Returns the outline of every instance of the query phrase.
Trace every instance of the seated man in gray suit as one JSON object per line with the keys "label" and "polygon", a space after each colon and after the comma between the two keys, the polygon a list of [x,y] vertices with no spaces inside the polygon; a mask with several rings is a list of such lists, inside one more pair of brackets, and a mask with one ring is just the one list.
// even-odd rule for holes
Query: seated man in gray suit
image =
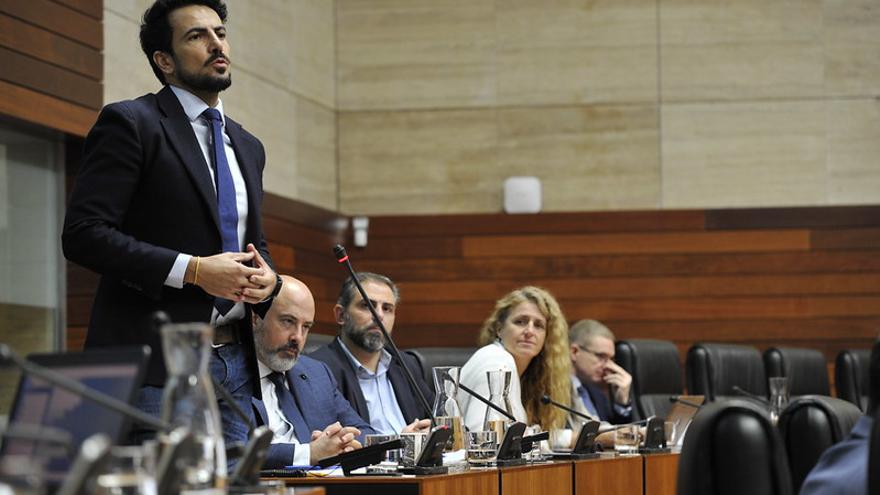
{"label": "seated man in gray suit", "polygon": [[301,354],[315,315],[315,301],[308,287],[300,281],[288,276],[282,276],[282,288],[263,319],[253,315],[254,338],[263,400],[254,398],[253,403],[258,423],[267,425],[275,433],[264,468],[276,468],[291,465],[314,465],[319,459],[360,448],[358,438],[363,434],[377,433],[352,408],[348,401],[338,392],[336,381],[326,365]]}
{"label": "seated man in gray suit", "polygon": [[[340,390],[360,416],[370,423],[374,429],[384,434],[392,434],[404,429],[425,431],[430,427],[429,412],[419,402],[416,391],[410,385],[399,362],[385,348],[385,339],[350,276],[343,285],[334,312],[337,322],[340,326],[339,337],[329,344],[310,354],[314,358],[327,364],[335,377]],[[400,299],[397,286],[387,277],[375,273],[359,272],[357,276],[388,332],[393,330],[396,310]],[[402,356],[423,394],[429,402],[433,400],[433,393],[423,378],[422,370],[414,356],[403,351]]]}

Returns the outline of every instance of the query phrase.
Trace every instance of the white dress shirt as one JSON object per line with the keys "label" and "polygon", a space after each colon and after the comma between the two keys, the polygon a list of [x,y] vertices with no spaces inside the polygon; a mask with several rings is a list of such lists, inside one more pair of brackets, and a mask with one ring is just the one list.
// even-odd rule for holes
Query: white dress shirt
{"label": "white dress shirt", "polygon": [[350,360],[355,369],[359,384],[367,406],[371,426],[378,432],[385,434],[399,434],[406,425],[406,421],[401,410],[388,374],[392,357],[386,350],[382,350],[379,362],[375,373],[364,367],[353,355],[341,339],[338,339],[343,350]]}
{"label": "white dress shirt", "polygon": [[[216,191],[216,184],[212,162],[212,131],[211,126],[201,115],[209,106],[203,100],[189,92],[173,85],[168,85],[179,100],[195,134]],[[222,117],[224,146],[236,193],[236,203],[238,215],[237,235],[239,248],[243,251],[248,211],[248,200],[245,182],[230,139],[226,131],[226,123],[222,100],[215,107]],[[176,288],[182,288],[184,283],[184,276],[189,262],[192,256],[185,253],[179,253],[165,281],[165,285]],[[215,308],[212,315],[212,322],[219,324],[235,321],[244,317],[245,312],[243,303],[237,303],[227,314],[221,317]]]}
{"label": "white dress shirt", "polygon": [[[273,438],[271,443],[290,443],[298,446],[294,449],[294,455],[290,464],[300,466],[310,466],[310,445],[300,443],[295,433],[293,424],[285,417],[279,405],[274,384],[268,377],[274,371],[258,360],[263,404],[266,410],[269,429],[273,431]],[[288,388],[282,393],[291,393]],[[310,435],[311,431],[306,433]]]}

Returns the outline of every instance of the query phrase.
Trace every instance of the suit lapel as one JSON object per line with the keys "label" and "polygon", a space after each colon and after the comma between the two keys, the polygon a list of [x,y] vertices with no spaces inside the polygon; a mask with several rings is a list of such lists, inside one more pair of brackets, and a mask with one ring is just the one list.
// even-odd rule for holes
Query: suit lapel
{"label": "suit lapel", "polygon": [[253,232],[254,230],[252,223],[258,219],[258,215],[251,215],[250,212],[256,212],[260,211],[261,194],[261,183],[257,164],[253,162],[256,160],[256,154],[252,150],[248,149],[248,142],[240,125],[227,116],[226,119],[226,131],[230,138],[232,146],[244,180],[248,199],[248,233]]}
{"label": "suit lapel", "polygon": [[159,105],[165,116],[160,121],[168,140],[172,147],[178,155],[185,169],[192,179],[200,195],[208,206],[219,233],[219,222],[216,195],[208,167],[189,120],[182,108],[179,101],[170,88],[167,86],[157,94]]}
{"label": "suit lapel", "polygon": [[261,421],[261,424],[267,426],[269,425],[268,416],[266,411],[265,404],[258,398],[253,397],[251,399],[253,407]]}
{"label": "suit lapel", "polygon": [[301,417],[292,421],[297,439],[302,443],[309,443],[311,440],[311,431],[308,426],[308,423],[305,417],[308,405],[308,398],[314,396],[314,394],[308,381],[308,377],[306,373],[299,371],[294,372],[295,368],[285,373],[285,376],[294,399],[300,412]]}

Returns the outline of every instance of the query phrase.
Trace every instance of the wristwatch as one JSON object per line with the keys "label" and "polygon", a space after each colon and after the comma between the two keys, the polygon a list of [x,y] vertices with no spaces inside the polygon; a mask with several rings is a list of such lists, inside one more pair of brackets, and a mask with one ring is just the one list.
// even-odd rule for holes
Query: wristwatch
{"label": "wristwatch", "polygon": [[267,297],[266,301],[270,301],[277,297],[281,289],[283,284],[281,276],[276,273],[276,282],[273,290],[271,294]]}

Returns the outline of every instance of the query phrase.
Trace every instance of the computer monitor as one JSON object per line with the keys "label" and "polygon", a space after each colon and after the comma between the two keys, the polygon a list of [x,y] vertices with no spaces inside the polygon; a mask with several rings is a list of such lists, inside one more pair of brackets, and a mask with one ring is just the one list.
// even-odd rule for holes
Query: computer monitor
{"label": "computer monitor", "polygon": [[[12,429],[17,425],[30,425],[55,428],[69,433],[72,441],[73,457],[85,439],[96,433],[106,433],[114,444],[124,443],[130,427],[130,421],[124,415],[34,376],[23,373],[9,415],[9,424]],[[134,401],[143,382],[149,355],[149,348],[145,347],[119,348],[72,353],[34,354],[27,356],[29,360],[95,390],[130,404]],[[13,455],[34,456],[41,447],[37,441],[20,439],[8,439],[0,449],[0,456]],[[50,459],[46,467],[45,478],[49,483],[59,483],[70,468],[71,458],[56,457]]]}

